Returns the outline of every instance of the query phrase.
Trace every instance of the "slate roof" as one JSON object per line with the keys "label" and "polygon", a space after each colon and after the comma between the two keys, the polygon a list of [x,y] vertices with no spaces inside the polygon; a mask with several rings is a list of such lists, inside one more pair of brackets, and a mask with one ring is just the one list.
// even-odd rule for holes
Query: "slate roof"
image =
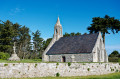
{"label": "slate roof", "polygon": [[87,53],[91,53],[96,42],[98,37],[98,33],[93,33],[95,34],[90,34],[75,36],[65,37],[61,37],[58,41],[57,40],[49,50],[47,53],[47,55],[63,54],[72,54]]}

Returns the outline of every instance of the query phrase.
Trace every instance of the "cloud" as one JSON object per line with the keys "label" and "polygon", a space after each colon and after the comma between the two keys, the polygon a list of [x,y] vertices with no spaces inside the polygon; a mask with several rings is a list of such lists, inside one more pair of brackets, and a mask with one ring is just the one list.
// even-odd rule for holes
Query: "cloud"
{"label": "cloud", "polygon": [[14,15],[23,11],[24,11],[24,9],[16,8],[12,9],[11,9],[9,13],[10,15]]}

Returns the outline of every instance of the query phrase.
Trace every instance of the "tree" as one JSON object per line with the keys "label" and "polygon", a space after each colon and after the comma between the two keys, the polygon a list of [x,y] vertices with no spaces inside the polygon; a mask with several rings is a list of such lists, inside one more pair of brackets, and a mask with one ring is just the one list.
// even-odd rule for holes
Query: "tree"
{"label": "tree", "polygon": [[82,34],[78,32],[76,33],[73,32],[69,34],[70,33],[64,32],[66,33],[62,36],[64,37],[73,36],[80,35]]}
{"label": "tree", "polygon": [[42,58],[43,46],[43,38],[40,37],[41,35],[40,31],[38,30],[34,33],[32,33],[33,37],[33,42],[34,46],[33,50],[34,48],[34,52],[37,56],[38,54],[40,58]]}
{"label": "tree", "polygon": [[78,32],[74,35],[80,35],[82,34]]}
{"label": "tree", "polygon": [[69,35],[66,31],[65,34],[62,36],[65,37],[70,36],[70,33]]}
{"label": "tree", "polygon": [[84,33],[85,36],[87,33]]}
{"label": "tree", "polygon": [[43,46],[44,44],[43,49],[45,50],[49,44],[51,42],[52,38],[48,38],[47,40],[43,42]]}
{"label": "tree", "polygon": [[4,22],[2,21],[0,21],[0,52],[8,53],[10,56],[13,52],[13,44],[16,40],[16,48],[17,46],[16,50],[16,54],[17,52],[19,57],[24,59],[25,58],[29,58],[30,56],[31,51],[32,47],[30,40],[31,40],[31,37],[29,33],[29,28],[28,28],[25,26],[20,25],[17,23],[14,24],[8,20]]}
{"label": "tree", "polygon": [[[78,32],[76,33],[73,32],[69,34],[70,33],[64,32],[66,33],[62,36],[64,37],[73,36],[80,35],[82,34]],[[43,41],[43,46],[44,44],[43,49],[45,50],[49,44],[51,42],[52,38],[49,38],[45,41]]]}
{"label": "tree", "polygon": [[14,24],[13,25],[12,29],[14,34],[13,35],[13,40],[16,41],[20,39],[19,37],[20,35],[21,24],[20,26],[18,23],[16,23]]}
{"label": "tree", "polygon": [[27,51],[30,45],[31,36],[29,34],[29,28],[28,28],[25,26],[21,27],[19,30],[19,34],[18,38],[20,39],[17,40],[18,48],[18,54],[20,58],[24,59],[27,55],[29,52],[30,51]]}
{"label": "tree", "polygon": [[90,33],[99,33],[97,32],[101,31],[103,39],[104,45],[105,43],[105,34],[110,34],[109,30],[111,30],[113,33],[114,34],[119,32],[120,30],[120,21],[119,20],[114,18],[115,17],[111,17],[107,15],[106,14],[104,18],[98,17],[96,17],[92,18],[92,22],[91,26],[90,26],[86,29],[89,30]]}
{"label": "tree", "polygon": [[8,51],[11,49],[12,42],[12,38],[13,34],[14,34],[12,29],[13,23],[8,20],[6,22],[2,22],[0,25],[1,29],[0,30],[0,51],[3,52],[8,52],[9,54],[12,52]]}
{"label": "tree", "polygon": [[71,35],[69,36],[75,36],[75,33],[73,32],[69,34]]}
{"label": "tree", "polygon": [[119,57],[119,52],[115,50],[108,56],[111,57]]}
{"label": "tree", "polygon": [[109,55],[108,61],[109,60],[111,62],[119,62],[120,58],[119,56],[120,56],[119,52],[115,50]]}

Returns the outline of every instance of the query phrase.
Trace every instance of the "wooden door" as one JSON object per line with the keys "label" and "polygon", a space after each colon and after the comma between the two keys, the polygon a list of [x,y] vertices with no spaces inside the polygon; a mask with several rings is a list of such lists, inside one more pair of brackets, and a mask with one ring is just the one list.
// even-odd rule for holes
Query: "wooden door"
{"label": "wooden door", "polygon": [[65,56],[62,56],[62,62],[66,62]]}

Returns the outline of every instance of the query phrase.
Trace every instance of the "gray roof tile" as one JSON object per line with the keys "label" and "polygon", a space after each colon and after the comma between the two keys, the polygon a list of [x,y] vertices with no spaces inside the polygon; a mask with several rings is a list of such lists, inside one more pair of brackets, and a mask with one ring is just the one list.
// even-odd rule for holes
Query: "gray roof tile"
{"label": "gray roof tile", "polygon": [[98,35],[98,33],[93,33],[95,34],[89,34],[76,36],[64,37],[61,38],[53,44],[53,45],[47,53],[47,55],[62,54],[72,54],[87,53],[91,53],[94,46],[96,42]]}

